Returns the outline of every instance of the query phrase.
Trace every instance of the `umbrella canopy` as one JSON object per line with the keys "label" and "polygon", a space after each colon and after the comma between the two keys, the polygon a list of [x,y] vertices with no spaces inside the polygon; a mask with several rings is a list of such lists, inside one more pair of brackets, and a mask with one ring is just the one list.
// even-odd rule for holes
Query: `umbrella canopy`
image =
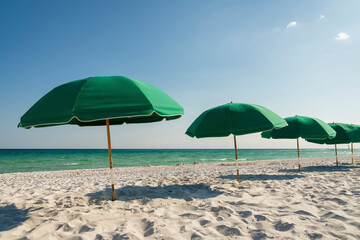
{"label": "umbrella canopy", "polygon": [[[351,143],[351,147],[352,161],[353,166],[355,164],[354,159],[354,150],[353,143],[360,142],[360,139],[359,141],[355,140],[352,142]],[[354,126],[358,128],[360,132],[360,125],[353,125],[352,123],[352,126]]]}
{"label": "umbrella canopy", "polygon": [[57,87],[52,90],[35,103],[22,117],[18,127],[26,128],[37,127],[44,127],[68,124],[73,124],[81,126],[90,126],[107,125],[107,133],[111,179],[112,195],[112,200],[115,200],[113,169],[111,149],[110,133],[109,124],[137,123],[143,123],[160,121],[164,119],[169,120],[180,118],[184,113],[183,108],[175,101],[166,94],[157,88],[147,83],[121,76],[108,76],[104,77],[92,77],[67,83]]}
{"label": "umbrella canopy", "polygon": [[336,161],[336,165],[338,166],[337,145],[338,144],[347,144],[356,142],[360,142],[360,127],[359,125],[355,125],[343,123],[329,123],[329,124],[336,132],[336,137],[331,139],[329,138],[321,140],[306,139],[306,141],[319,144],[334,144],[335,146]]}
{"label": "umbrella canopy", "polygon": [[233,134],[234,136],[235,156],[236,160],[237,176],[239,181],[238,159],[237,155],[236,136],[269,130],[273,128],[281,128],[287,126],[287,124],[285,120],[265,107],[253,104],[239,103],[230,103],[213,108],[212,108],[202,113],[190,126],[185,133],[191,137],[203,138],[206,137],[224,137]]}
{"label": "umbrella canopy", "polygon": [[310,139],[306,139],[306,141],[319,144],[347,144],[353,142],[359,142],[360,140],[360,130],[359,126],[350,124],[342,123],[329,123],[328,125],[333,128],[336,132],[336,136],[333,138],[328,138],[320,140]]}
{"label": "umbrella canopy", "polygon": [[287,126],[286,121],[275,113],[264,107],[259,105],[242,103],[231,103],[212,108],[202,113],[191,125],[185,133],[191,137],[203,138],[206,137],[223,137],[231,135],[229,134],[237,135],[241,135],[253,133],[272,129],[273,128],[281,128]]}
{"label": "umbrella canopy", "polygon": [[310,139],[328,139],[326,138],[333,139],[336,135],[336,131],[327,124],[321,120],[316,118],[309,117],[303,116],[294,116],[292,117],[288,117],[283,119],[289,124],[285,127],[280,129],[273,129],[269,131],[264,132],[260,135],[264,138],[283,139],[295,139],[299,138]]}
{"label": "umbrella canopy", "polygon": [[44,96],[37,102],[22,116],[18,127],[28,128],[35,127],[42,127],[66,124],[75,124],[81,126],[88,126],[105,125],[108,118],[111,124],[136,123],[153,122],[165,119],[169,120],[178,118],[183,115],[183,108],[165,93],[152,85],[144,82],[120,76],[107,76],[105,77],[92,77],[67,83],[55,88]]}
{"label": "umbrella canopy", "polygon": [[316,118],[309,117],[303,116],[295,116],[291,117],[284,118],[289,125],[280,129],[273,129],[269,131],[264,132],[260,135],[264,138],[285,139],[297,139],[298,165],[299,173],[301,168],[300,162],[299,141],[298,139],[301,137],[307,139],[333,139],[336,135],[336,131],[327,124],[321,120]]}

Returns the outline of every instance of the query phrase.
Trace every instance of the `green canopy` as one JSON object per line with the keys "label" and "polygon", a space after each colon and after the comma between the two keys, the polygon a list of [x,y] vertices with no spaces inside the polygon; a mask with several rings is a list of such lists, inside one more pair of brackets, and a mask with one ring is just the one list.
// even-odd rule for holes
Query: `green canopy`
{"label": "green canopy", "polygon": [[22,117],[18,127],[26,128],[37,127],[44,127],[68,124],[73,124],[81,126],[90,126],[107,125],[107,134],[112,192],[112,200],[115,200],[110,134],[109,124],[138,123],[154,122],[160,121],[164,119],[169,120],[180,118],[184,113],[183,108],[176,102],[166,94],[157,88],[147,83],[120,76],[107,76],[105,77],[92,77],[67,83],[59,86],[53,89],[34,104]]}
{"label": "green canopy", "polygon": [[352,142],[359,142],[360,140],[360,129],[357,125],[353,125],[344,123],[329,123],[328,125],[333,128],[336,132],[336,137],[332,138],[328,138],[320,140],[310,139],[305,139],[309,142],[320,144],[348,144]]}
{"label": "green canopy", "polygon": [[287,124],[285,120],[265,107],[253,104],[239,103],[231,103],[212,108],[202,113],[191,125],[185,133],[191,137],[203,138],[206,137],[224,137],[233,134],[234,138],[235,153],[237,173],[237,177],[239,181],[238,159],[237,156],[236,135],[241,135],[264,131],[274,128],[281,128],[287,126]]}
{"label": "green canopy", "polygon": [[265,107],[253,104],[239,103],[231,103],[223,105],[208,110],[201,114],[191,125],[185,133],[191,137],[203,138],[206,137],[220,137],[229,136],[230,134],[237,135],[241,135],[253,133],[272,129],[273,128],[281,128],[287,126],[287,124],[285,120]]}
{"label": "green canopy", "polygon": [[359,125],[355,125],[343,123],[329,123],[329,127],[330,125],[336,132],[336,137],[331,139],[329,138],[321,140],[306,139],[306,141],[319,144],[334,144],[335,146],[336,161],[336,165],[338,165],[337,146],[337,144],[347,144],[356,142],[360,142],[360,127]]}
{"label": "green canopy", "polygon": [[[356,140],[355,138],[352,143],[351,141],[351,150],[352,158],[352,162],[353,166],[355,164],[354,159],[354,153],[353,155],[354,150],[353,143],[357,143],[360,142],[360,139]],[[358,128],[357,132],[360,131],[360,125],[355,125],[351,124],[351,125],[356,127]]]}
{"label": "green canopy", "polygon": [[264,138],[283,139],[295,139],[299,138],[310,139],[324,139],[328,138],[333,139],[336,135],[336,131],[327,124],[321,120],[316,118],[309,117],[303,116],[294,116],[292,117],[288,117],[283,119],[288,123],[288,126],[280,129],[273,129],[269,131],[264,132],[260,135]]}
{"label": "green canopy", "polygon": [[316,118],[309,117],[303,116],[295,116],[291,117],[284,118],[289,125],[280,129],[273,129],[269,131],[264,132],[260,135],[264,138],[283,139],[297,139],[298,164],[299,173],[301,168],[300,162],[299,141],[300,137],[307,139],[324,139],[328,138],[330,139],[336,137],[336,131],[327,124],[321,120]]}
{"label": "green canopy", "polygon": [[168,120],[179,118],[183,115],[183,108],[166,94],[154,86],[144,82],[120,76],[106,77],[92,77],[67,83],[55,88],[44,96],[37,102],[22,116],[18,127],[28,128],[35,127],[42,127],[66,124],[75,124],[81,126],[88,126],[105,125],[108,118],[111,124],[138,123],[161,121],[164,118]]}

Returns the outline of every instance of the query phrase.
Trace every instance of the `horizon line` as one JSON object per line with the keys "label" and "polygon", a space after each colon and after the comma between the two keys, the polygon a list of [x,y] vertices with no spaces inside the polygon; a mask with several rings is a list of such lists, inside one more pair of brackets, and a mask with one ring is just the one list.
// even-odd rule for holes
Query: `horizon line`
{"label": "horizon line", "polygon": [[[112,150],[234,150],[234,148],[112,148]],[[0,150],[108,150],[108,148],[0,148]],[[291,150],[295,149],[296,150],[298,148],[237,148],[239,151],[239,149],[248,150]],[[333,146],[326,148],[300,148],[300,150],[305,149],[333,149]],[[339,148],[338,146],[338,149],[348,149],[347,147]]]}

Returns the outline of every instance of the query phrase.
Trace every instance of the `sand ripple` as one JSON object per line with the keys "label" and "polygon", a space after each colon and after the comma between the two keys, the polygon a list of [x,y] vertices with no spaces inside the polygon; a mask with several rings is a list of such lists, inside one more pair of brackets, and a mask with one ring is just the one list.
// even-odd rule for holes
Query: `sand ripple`
{"label": "sand ripple", "polygon": [[346,163],[347,159],[342,159],[342,166],[334,167],[334,159],[302,159],[303,172],[299,174],[296,168],[296,160],[287,160],[252,162],[241,162],[240,167],[241,183],[236,180],[235,170],[232,163],[221,163],[189,165],[127,168],[115,169],[116,195],[118,201],[112,202],[108,170],[103,169],[1,174],[0,179],[0,239],[177,239],[251,239],[255,240],[272,239],[360,239],[360,165],[353,166]]}

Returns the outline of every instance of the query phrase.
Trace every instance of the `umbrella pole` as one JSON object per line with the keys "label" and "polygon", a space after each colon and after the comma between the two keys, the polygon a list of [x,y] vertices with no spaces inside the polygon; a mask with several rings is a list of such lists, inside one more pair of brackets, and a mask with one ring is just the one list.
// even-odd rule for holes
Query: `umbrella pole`
{"label": "umbrella pole", "polygon": [[353,144],[351,141],[351,146],[352,160],[352,165],[354,165],[354,161],[353,150]]}
{"label": "umbrella pole", "polygon": [[336,166],[338,166],[338,161],[337,148],[337,144],[335,144],[335,148],[336,158]]}
{"label": "umbrella pole", "polygon": [[235,152],[236,164],[237,176],[237,180],[240,181],[239,175],[238,162],[237,147],[236,140],[236,136],[234,135],[233,134],[234,138],[234,142]]}
{"label": "umbrella pole", "polygon": [[298,161],[298,170],[300,174],[301,171],[300,159],[299,146],[299,138],[297,138],[297,147]]}
{"label": "umbrella pole", "polygon": [[108,146],[109,157],[110,169],[111,180],[112,196],[112,201],[116,200],[115,199],[114,181],[113,166],[112,158],[111,145],[110,134],[109,119],[106,119],[107,134]]}

